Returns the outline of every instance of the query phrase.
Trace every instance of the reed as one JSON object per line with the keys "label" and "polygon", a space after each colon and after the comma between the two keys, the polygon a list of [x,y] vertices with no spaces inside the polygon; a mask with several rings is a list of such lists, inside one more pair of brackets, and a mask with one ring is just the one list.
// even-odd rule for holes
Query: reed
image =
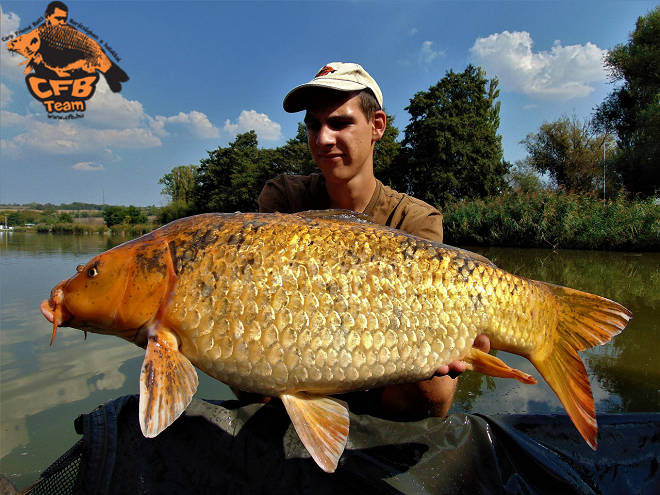
{"label": "reed", "polygon": [[543,192],[534,194],[516,193],[480,200],[458,202],[447,205],[444,209],[445,242],[449,244],[462,244],[522,247],[534,247],[634,251],[660,251],[660,208],[653,199],[630,201],[623,196],[605,203],[599,199],[568,194]]}

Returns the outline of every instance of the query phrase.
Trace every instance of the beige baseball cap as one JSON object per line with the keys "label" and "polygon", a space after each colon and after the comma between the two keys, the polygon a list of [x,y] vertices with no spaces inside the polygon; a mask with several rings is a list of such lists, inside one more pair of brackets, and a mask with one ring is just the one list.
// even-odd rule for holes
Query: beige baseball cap
{"label": "beige baseball cap", "polygon": [[293,113],[305,110],[306,106],[306,94],[309,88],[316,87],[321,87],[333,89],[341,91],[356,91],[368,89],[373,93],[382,109],[383,107],[383,99],[381,90],[374,79],[358,64],[352,63],[333,62],[321,68],[312,81],[298,86],[289,92],[284,99],[283,104],[284,110],[289,113]]}

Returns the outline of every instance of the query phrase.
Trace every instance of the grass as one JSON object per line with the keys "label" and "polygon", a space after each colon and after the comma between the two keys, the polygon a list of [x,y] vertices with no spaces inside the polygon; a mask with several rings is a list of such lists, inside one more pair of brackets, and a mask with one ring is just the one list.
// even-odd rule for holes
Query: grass
{"label": "grass", "polygon": [[463,244],[520,247],[533,247],[636,251],[660,251],[660,208],[652,199],[641,201],[630,201],[622,197],[605,203],[600,199],[564,194],[543,193],[531,194],[512,193],[507,195],[481,200],[466,201],[450,204],[443,211],[446,243],[451,244]]}

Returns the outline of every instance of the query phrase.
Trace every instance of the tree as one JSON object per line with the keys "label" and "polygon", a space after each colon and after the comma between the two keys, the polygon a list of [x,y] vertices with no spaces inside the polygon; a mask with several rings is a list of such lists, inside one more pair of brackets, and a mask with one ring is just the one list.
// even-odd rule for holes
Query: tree
{"label": "tree", "polygon": [[72,223],[75,221],[74,220],[71,214],[66,212],[63,212],[58,215],[58,223]]}
{"label": "tree", "polygon": [[308,146],[306,128],[302,122],[299,122],[296,135],[293,139],[289,139],[285,145],[272,151],[269,157],[271,173],[275,176],[281,174],[308,175],[319,171]]}
{"label": "tree", "polygon": [[[399,134],[398,128],[393,125],[395,117],[386,113],[387,123],[385,131],[381,139],[375,144],[373,158],[374,172],[375,176],[385,184],[397,190],[398,183],[402,183],[402,174],[399,168],[402,162],[398,160],[401,144],[397,141]],[[404,170],[408,167],[404,166]]]}
{"label": "tree", "polygon": [[606,57],[605,62],[611,83],[621,83],[596,110],[594,124],[601,131],[616,132],[618,151],[612,163],[627,190],[648,197],[660,189],[660,5],[646,15],[638,18],[635,31],[630,34],[628,43],[615,46]]}
{"label": "tree", "polygon": [[504,161],[500,135],[498,135],[500,102],[495,101],[499,95],[497,78],[488,80],[483,69],[469,65],[463,73],[447,72],[446,76],[427,91],[420,92],[415,95],[407,108],[411,116],[411,121],[405,129],[402,155],[407,164],[400,186],[406,192],[433,205],[440,206],[452,200],[482,197],[498,194],[506,188],[504,177],[507,171],[507,165]]}
{"label": "tree", "polygon": [[201,160],[198,179],[194,194],[194,204],[198,212],[231,212],[238,211],[249,212],[258,210],[257,200],[265,182],[272,175],[266,158],[272,158],[269,153],[259,150],[256,132],[252,130],[246,133],[237,135],[235,141],[229,144],[228,148],[219,148],[209,153],[209,158]]}
{"label": "tree", "polygon": [[181,165],[174,167],[170,173],[165,174],[157,183],[165,185],[161,192],[162,195],[166,195],[170,197],[171,202],[178,202],[189,203],[192,199],[193,192],[196,184],[199,166],[191,164],[192,165]]}
{"label": "tree", "polygon": [[506,179],[512,190],[520,193],[527,194],[539,192],[544,189],[543,181],[542,180],[535,168],[528,159],[523,160],[517,160],[512,167],[510,166],[507,174]]}
{"label": "tree", "polygon": [[529,163],[540,173],[548,173],[558,186],[570,192],[583,193],[590,193],[597,192],[602,185],[603,157],[603,140],[605,136],[599,136],[588,123],[581,122],[577,116],[569,117],[565,115],[555,122],[544,122],[537,133],[530,133],[521,143],[529,154],[528,159]]}
{"label": "tree", "polygon": [[103,218],[107,226],[111,227],[115,225],[126,223],[127,224],[133,224],[146,223],[148,220],[146,216],[140,209],[132,205],[128,207],[120,206],[107,206],[103,212]]}

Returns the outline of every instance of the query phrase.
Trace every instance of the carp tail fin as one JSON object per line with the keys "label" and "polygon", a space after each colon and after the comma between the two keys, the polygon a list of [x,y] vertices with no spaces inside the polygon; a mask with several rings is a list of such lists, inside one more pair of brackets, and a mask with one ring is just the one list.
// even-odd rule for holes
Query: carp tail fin
{"label": "carp tail fin", "polygon": [[323,396],[314,396],[303,393],[284,394],[280,397],[302,442],[319,467],[330,474],[335,471],[348,439],[349,427],[349,415],[346,403],[337,399]]}
{"label": "carp tail fin", "polygon": [[116,93],[121,91],[123,82],[127,82],[129,79],[128,75],[118,66],[114,63],[111,62],[111,66],[104,74],[107,83],[111,90]]}
{"label": "carp tail fin", "polygon": [[183,354],[178,351],[176,336],[169,332],[162,330],[149,337],[146,354],[142,367],[140,381],[139,422],[144,436],[150,438],[155,437],[176,420],[184,411],[192,399],[198,384],[198,377],[193,365]]}
{"label": "carp tail fin", "polygon": [[625,328],[632,317],[632,313],[620,304],[598,296],[571,289],[550,284],[545,284],[557,299],[557,331],[554,345],[528,357],[557,395],[574,424],[591,448],[595,450],[597,445],[597,425],[594,401],[587,373],[583,363],[577,352],[606,343]]}

